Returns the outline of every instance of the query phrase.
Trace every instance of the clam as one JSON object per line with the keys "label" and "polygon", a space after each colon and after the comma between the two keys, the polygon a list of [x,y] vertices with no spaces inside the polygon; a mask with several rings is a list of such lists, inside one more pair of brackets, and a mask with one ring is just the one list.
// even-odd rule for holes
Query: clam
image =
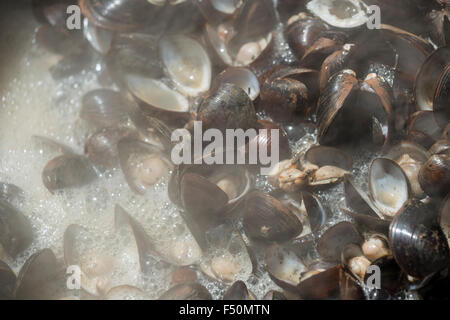
{"label": "clam", "polygon": [[[120,211],[116,214],[115,229],[115,234],[103,236],[79,225],[70,225],[66,230],[64,234],[64,259],[67,266],[76,265],[80,267],[81,275],[81,288],[86,292],[95,296],[101,296],[105,294],[114,287],[121,285],[134,285],[139,278],[141,269],[145,269],[143,254],[147,253],[140,229],[136,228],[135,222],[127,219],[129,216],[122,216]],[[118,272],[122,275],[119,278],[115,276]]]}
{"label": "clam", "polygon": [[346,205],[353,210],[358,214],[362,214],[376,218],[382,218],[383,216],[367,194],[358,187],[353,179],[350,175],[346,175],[344,181],[344,189],[345,193]]}
{"label": "clam", "polygon": [[407,126],[407,139],[411,141],[421,145],[427,149],[429,149],[439,138],[440,134],[440,130],[435,118],[433,111],[419,111],[410,116]]}
{"label": "clam", "polygon": [[164,75],[163,68],[159,58],[158,43],[158,37],[150,34],[136,33],[125,34],[117,34],[114,38],[110,51],[107,56],[106,61],[107,69],[114,81],[122,88],[126,88],[126,77],[132,75],[140,76],[146,78],[159,79]]}
{"label": "clam", "polygon": [[232,227],[228,225],[223,224],[207,231],[205,236],[206,248],[204,256],[199,265],[200,270],[209,277],[214,280],[226,283],[232,283],[236,281],[247,281],[254,270],[253,260],[250,252],[240,233]]}
{"label": "clam", "polygon": [[148,188],[151,188],[163,178],[168,176],[170,171],[173,169],[173,165],[169,159],[164,155],[163,150],[158,147],[138,140],[128,139],[123,139],[117,145],[119,157],[120,165],[125,176],[127,183],[133,191],[139,194],[144,194]]}
{"label": "clam", "polygon": [[383,215],[387,217],[393,217],[402,211],[410,197],[410,188],[407,176],[398,164],[391,160],[384,158],[377,158],[372,163],[369,172],[369,188],[371,197],[373,202]]}
{"label": "clam", "polygon": [[61,284],[62,276],[63,276],[60,271],[60,267],[57,262],[55,255],[51,249],[44,249],[30,256],[21,269],[17,277],[17,280],[14,292],[15,298],[21,300],[42,300],[56,298],[57,291]]}
{"label": "clam", "polygon": [[250,189],[250,177],[248,172],[244,169],[233,170],[226,166],[198,167],[194,166],[181,173],[178,181],[172,181],[179,186],[174,188],[174,192],[179,193],[179,198],[184,209],[185,209],[184,218],[191,228],[200,244],[204,243],[202,239],[205,231],[212,227],[217,226],[227,218],[229,213],[242,201]]}
{"label": "clam", "polygon": [[281,287],[288,290],[294,290],[299,285],[302,274],[306,271],[306,267],[299,254],[290,248],[281,246],[277,244],[273,244],[267,248],[264,260],[266,269],[268,272],[272,280]]}
{"label": "clam", "polygon": [[209,291],[205,287],[198,283],[192,283],[180,284],[171,288],[158,298],[160,300],[212,300],[212,297]]}
{"label": "clam", "polygon": [[393,100],[392,91],[385,80],[380,76],[376,74],[369,74],[363,82],[358,81],[355,73],[351,70],[346,69],[332,76],[322,93],[318,103],[317,112],[317,123],[319,131],[319,142],[322,144],[344,144],[349,145],[361,143],[362,140],[369,138],[374,138],[372,128],[373,130],[374,117],[378,125],[377,130],[380,134],[376,142],[384,146],[388,145],[393,129],[393,114],[392,116]]}
{"label": "clam", "polygon": [[367,12],[367,6],[363,1],[357,0],[345,0],[341,1],[325,0],[314,0],[307,3],[308,10],[333,27],[350,29],[359,27],[367,23],[369,19]]}
{"label": "clam", "polygon": [[[400,290],[405,281],[406,276],[392,255],[387,255],[382,257],[381,257],[372,262],[370,266],[375,266],[379,268],[381,272],[380,275],[380,282],[381,288],[378,288],[387,292],[392,295],[398,294]],[[367,283],[371,273],[367,273],[363,279],[364,282]]]}
{"label": "clam", "polygon": [[448,140],[439,140],[429,149],[429,153],[432,154],[450,154],[450,141]]}
{"label": "clam", "polygon": [[348,243],[343,249],[341,254],[342,264],[346,269],[352,275],[357,279],[364,279],[367,270],[371,264],[370,260],[365,256],[363,251],[359,245],[351,243]]}
{"label": "clam", "polygon": [[0,260],[0,300],[5,300],[14,298],[13,297],[14,289],[16,281],[16,275],[6,263]]}
{"label": "clam", "polygon": [[102,170],[116,168],[119,164],[118,144],[122,139],[134,137],[137,133],[130,128],[121,126],[104,128],[90,136],[85,143],[85,152],[90,161],[95,165],[97,169]]}
{"label": "clam", "polygon": [[42,173],[42,179],[45,186],[51,193],[60,190],[68,188],[78,188],[88,184],[96,179],[97,175],[92,165],[88,159],[82,156],[76,155],[63,155],[55,158],[48,162]]}
{"label": "clam", "polygon": [[208,97],[203,102],[198,109],[197,120],[202,121],[203,128],[207,129],[212,128],[218,129],[224,132],[227,129],[235,129],[239,128],[244,129],[255,128],[257,120],[254,105],[246,92],[236,85],[229,83],[224,83]]}
{"label": "clam", "polygon": [[382,234],[378,234],[374,233],[367,236],[365,241],[362,245],[361,248],[364,255],[366,257],[371,261],[374,261],[388,255],[390,255],[390,251],[387,237]]}
{"label": "clam", "polygon": [[150,115],[163,116],[171,118],[177,118],[186,119],[189,117],[188,113],[190,109],[190,105],[188,99],[183,95],[169,86],[161,80],[153,79],[134,74],[125,75],[125,82],[130,92],[140,104],[143,111]]}
{"label": "clam", "polygon": [[106,127],[115,125],[128,119],[130,113],[137,108],[134,104],[134,102],[127,99],[119,92],[107,89],[97,89],[92,91],[91,91],[84,95],[82,101],[82,107],[80,113],[80,117],[88,122],[100,127]]}
{"label": "clam", "polygon": [[422,167],[419,172],[419,181],[422,188],[427,195],[432,196],[441,197],[445,197],[450,189],[450,155],[442,154],[438,154],[430,157],[426,163]]}
{"label": "clam", "polygon": [[236,281],[233,285],[228,288],[223,297],[223,300],[256,300],[255,296],[247,289],[247,287],[243,281]]}
{"label": "clam", "polygon": [[444,69],[450,59],[450,46],[440,48],[432,53],[422,64],[416,78],[414,89],[414,93],[418,110],[433,110],[433,103],[439,80]]}
{"label": "clam", "polygon": [[231,83],[236,85],[245,91],[248,95],[252,101],[259,97],[260,91],[260,87],[258,79],[252,71],[246,68],[233,67],[229,67],[216,76],[213,83],[212,88],[218,88],[221,84],[226,83]]}
{"label": "clam", "polygon": [[318,39],[320,35],[323,31],[327,30],[327,26],[319,19],[302,12],[302,13],[292,16],[289,21],[287,27],[285,31],[285,35],[290,46],[295,53],[297,57],[302,58],[308,48]]}
{"label": "clam", "polygon": [[301,56],[300,62],[302,66],[315,69],[320,69],[321,66],[326,58],[334,52],[343,46],[346,41],[347,37],[345,33],[339,31],[333,30],[328,31],[324,31],[316,41],[307,49],[302,57]]}
{"label": "clam", "polygon": [[432,10],[427,16],[427,19],[432,23],[432,27],[431,36],[434,42],[440,47],[442,47],[450,44],[450,14],[448,8],[444,8],[440,11],[436,10]]}
{"label": "clam", "polygon": [[352,243],[359,244],[363,242],[363,238],[353,224],[346,222],[340,222],[327,230],[320,238],[317,244],[317,249],[322,258],[326,261],[335,261],[337,262],[341,260],[341,254],[344,248],[347,244]]}
{"label": "clam", "polygon": [[220,64],[224,64],[230,66],[249,66],[271,48],[273,41],[272,31],[275,27],[276,19],[272,3],[267,0],[260,1],[245,1],[244,5],[240,8],[234,17],[230,20],[216,26],[207,23],[204,37],[212,51],[217,57]]}
{"label": "clam", "polygon": [[261,101],[262,107],[274,120],[284,122],[291,122],[296,115],[306,115],[310,106],[311,101],[309,97],[310,92],[305,83],[307,79],[311,74],[315,74],[315,71],[308,69],[296,69],[288,67],[282,68],[274,68],[263,76],[265,80],[262,85],[261,92]]}
{"label": "clam", "polygon": [[449,108],[450,102],[450,97],[449,93],[450,89],[450,63],[448,63],[443,70],[441,74],[437,83],[436,90],[434,96],[433,107],[435,119],[438,124],[442,127],[445,127],[450,121],[450,112]]}
{"label": "clam", "polygon": [[415,278],[423,278],[448,266],[450,257],[448,241],[445,235],[439,225],[438,218],[438,210],[432,205],[425,205],[419,202],[411,202],[403,212],[395,217],[390,228],[389,239],[394,257],[399,265],[405,273]]}
{"label": "clam", "polygon": [[340,278],[341,266],[318,265],[304,273],[297,288],[297,291],[301,298],[306,299],[332,299],[340,296]]}
{"label": "clam", "polygon": [[343,68],[348,62],[351,57],[351,55],[355,49],[355,44],[345,44],[342,48],[336,51],[327,57],[322,64],[320,71],[320,90],[323,91],[327,84],[329,79],[337,72],[343,69]]}
{"label": "clam", "polygon": [[94,25],[86,18],[83,18],[83,30],[84,36],[95,50],[100,53],[104,55],[108,53],[111,47],[112,42],[113,38],[113,33],[110,31]]}
{"label": "clam", "polygon": [[14,258],[28,247],[31,243],[33,239],[33,233],[31,225],[27,218],[20,211],[4,200],[0,200],[0,242],[1,246],[10,256]]}
{"label": "clam", "polygon": [[385,38],[389,41],[399,56],[400,58],[396,67],[400,71],[409,77],[414,77],[417,73],[424,62],[434,50],[434,49],[430,42],[417,35],[402,29],[389,25],[381,24],[381,32]]}
{"label": "clam", "polygon": [[279,201],[275,197],[256,191],[251,193],[246,197],[245,210],[243,220],[244,229],[247,236],[254,240],[265,241],[270,241],[282,242],[290,240],[302,232],[303,227],[297,216],[288,209]]}
{"label": "clam", "polygon": [[345,152],[335,148],[323,146],[313,146],[305,154],[305,160],[310,163],[318,167],[318,169],[309,176],[309,186],[316,186],[325,185],[342,181],[345,175],[350,173],[348,172],[352,170],[352,165],[353,165],[351,156]]}
{"label": "clam", "polygon": [[302,198],[308,217],[308,221],[312,232],[314,233],[321,229],[324,226],[328,219],[328,215],[327,210],[317,196],[309,192],[303,191],[302,194]]}
{"label": "clam", "polygon": [[177,88],[183,93],[190,96],[196,96],[201,93],[209,90],[212,76],[211,63],[207,53],[203,48],[200,43],[184,35],[175,35],[171,36],[166,36],[161,39],[159,43],[159,50],[162,61],[170,77],[174,82]]}
{"label": "clam", "polygon": [[420,169],[424,163],[429,159],[430,153],[428,152],[421,146],[412,142],[404,141],[394,146],[386,153],[386,157],[387,157],[397,162],[404,172],[408,178],[411,187],[411,191],[413,196],[420,199],[424,197],[424,193],[419,183],[418,177]]}

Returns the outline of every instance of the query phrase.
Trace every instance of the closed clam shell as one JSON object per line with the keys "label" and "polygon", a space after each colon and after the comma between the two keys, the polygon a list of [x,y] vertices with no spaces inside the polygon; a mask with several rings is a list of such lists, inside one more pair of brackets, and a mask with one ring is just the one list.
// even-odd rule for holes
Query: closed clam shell
{"label": "closed clam shell", "polygon": [[426,163],[422,167],[419,172],[419,181],[422,188],[427,195],[434,197],[445,197],[450,189],[450,155],[444,154],[438,154],[430,157]]}
{"label": "closed clam shell", "polygon": [[423,278],[448,266],[450,257],[449,246],[447,238],[440,227],[438,221],[438,209],[433,205],[425,205],[419,202],[411,202],[401,214],[394,218],[390,228],[389,239],[394,257],[402,269],[409,275],[418,278]]}
{"label": "closed clam shell", "polygon": [[248,195],[246,199],[244,216],[243,220],[244,230],[249,237],[255,240],[284,242],[289,240],[301,233],[303,227],[297,216],[284,206],[280,201],[269,195],[255,191]]}
{"label": "closed clam shell", "polygon": [[15,289],[15,297],[20,300],[42,300],[54,298],[60,284],[58,280],[60,281],[62,277],[55,255],[51,249],[43,249],[30,257],[22,267],[17,277],[17,281]]}

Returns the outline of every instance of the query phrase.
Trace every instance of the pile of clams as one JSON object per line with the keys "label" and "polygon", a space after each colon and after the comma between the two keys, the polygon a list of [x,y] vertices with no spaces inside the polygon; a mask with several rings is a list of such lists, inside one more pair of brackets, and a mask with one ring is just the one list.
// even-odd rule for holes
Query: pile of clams
{"label": "pile of clams", "polygon": [[[66,225],[61,258],[46,247],[32,254],[17,274],[7,264],[26,250],[33,241],[33,227],[19,206],[28,194],[10,183],[0,185],[0,299],[64,299],[72,296],[65,288],[65,268],[75,265],[80,266],[82,299],[148,299],[149,293],[139,284],[157,263],[170,270],[171,282],[159,299],[240,299],[244,300],[325,299],[449,299],[450,268],[450,2],[441,0],[341,0],[281,1],[261,0],[180,0],[78,0],[84,20],[82,31],[65,29],[65,8],[76,1],[59,1],[33,1],[33,10],[40,24],[36,34],[37,44],[61,57],[49,72],[56,81],[78,73],[96,61],[105,66],[98,75],[101,88],[85,93],[78,116],[93,132],[86,140],[83,154],[47,137],[35,136],[35,140],[60,154],[42,169],[42,183],[53,197],[60,192],[89,185],[109,172],[120,172],[136,197],[145,197],[161,181],[167,181],[167,194],[183,219],[182,229],[190,236],[162,245],[134,214],[118,203],[111,215],[115,229],[100,238],[90,225]],[[267,178],[259,174],[260,165],[187,164],[175,165],[171,160],[171,133],[178,128],[192,130],[194,121],[202,121],[204,130],[279,128],[281,141],[273,141],[267,134],[256,137],[260,149],[279,142],[280,159]],[[272,285],[267,293],[253,292],[250,279],[269,278]],[[377,5],[381,12],[381,26],[369,30],[370,5]],[[221,283],[222,297],[208,290],[205,283]],[[378,270],[379,286],[370,282],[374,270]],[[92,251],[89,245],[101,241]]]}

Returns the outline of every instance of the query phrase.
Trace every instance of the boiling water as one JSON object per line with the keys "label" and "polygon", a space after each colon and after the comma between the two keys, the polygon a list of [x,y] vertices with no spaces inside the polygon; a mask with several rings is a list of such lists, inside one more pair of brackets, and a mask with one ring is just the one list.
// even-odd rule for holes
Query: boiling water
{"label": "boiling water", "polygon": [[[83,153],[84,143],[93,130],[79,117],[81,97],[87,92],[100,87],[97,79],[102,67],[97,61],[78,75],[59,81],[54,81],[47,70],[58,58],[37,46],[34,40],[35,23],[30,12],[21,8],[11,12],[10,20],[18,24],[9,31],[20,30],[17,43],[9,43],[12,47],[8,73],[3,73],[0,107],[0,181],[14,184],[25,190],[25,200],[19,207],[32,223],[34,238],[32,245],[13,262],[3,257],[17,273],[30,255],[44,248],[51,248],[59,260],[63,261],[63,233],[70,224],[85,225],[96,238],[91,244],[94,249],[105,251],[119,260],[122,267],[114,274],[115,283],[122,284],[126,274],[126,283],[144,289],[151,298],[156,298],[169,288],[172,267],[158,263],[146,267],[151,271],[145,276],[139,273],[129,276],[129,256],[123,255],[116,245],[103,246],[111,240],[114,230],[114,206],[119,204],[141,223],[152,238],[161,240],[159,245],[184,240],[192,240],[192,235],[186,230],[180,233],[179,229],[184,223],[177,208],[168,200],[166,180],[160,182],[144,196],[135,195],[127,185],[120,169],[104,175],[88,186],[52,195],[43,185],[41,175],[43,169],[47,162],[60,154],[33,139],[34,135],[49,137],[69,146],[79,153]],[[270,279],[262,266],[263,254],[257,251],[259,269],[246,282],[249,288],[259,299],[270,289],[280,290]],[[329,206],[333,216],[328,225],[347,219],[338,208],[343,202],[343,186],[339,185],[318,195]],[[355,160],[355,179],[360,185],[364,185],[371,156],[363,152]],[[215,299],[221,298],[228,285],[214,281],[198,272],[199,282],[205,285]],[[309,133],[298,141],[292,141],[293,151],[299,151],[316,142],[316,133]],[[266,180],[260,177],[256,185],[263,190],[270,190]],[[287,50],[281,59],[290,64],[295,58]],[[279,38],[281,47],[287,45]]]}

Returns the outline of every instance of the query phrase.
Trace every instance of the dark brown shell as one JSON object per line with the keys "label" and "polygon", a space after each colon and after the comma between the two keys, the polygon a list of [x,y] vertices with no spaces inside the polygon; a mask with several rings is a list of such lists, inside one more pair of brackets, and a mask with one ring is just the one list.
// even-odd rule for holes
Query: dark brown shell
{"label": "dark brown shell", "polygon": [[47,163],[42,173],[42,179],[44,184],[49,191],[53,193],[55,191],[68,188],[77,188],[91,183],[97,176],[97,175],[93,168],[91,163],[84,157],[77,155],[64,155],[57,157]]}
{"label": "dark brown shell", "polygon": [[445,197],[450,189],[450,155],[442,154],[438,155],[433,155],[422,167],[419,173],[419,182],[424,192],[430,196]]}
{"label": "dark brown shell", "polygon": [[305,52],[318,38],[321,32],[326,30],[327,26],[319,19],[303,14],[299,19],[299,20],[289,25],[285,31],[286,37],[290,46],[296,55],[299,59],[303,56]]}
{"label": "dark brown shell", "polygon": [[33,233],[31,225],[28,219],[19,211],[7,202],[3,200],[0,200],[0,244],[9,255],[14,258],[28,247],[31,243],[33,239]]}
{"label": "dark brown shell", "polygon": [[225,83],[217,89],[214,93],[204,100],[199,108],[197,116],[197,120],[202,121],[204,130],[211,128],[222,130],[223,132],[227,129],[235,129],[240,128],[242,129],[255,128],[257,120],[256,116],[256,112],[253,104],[247,93],[237,86],[229,83]]}
{"label": "dark brown shell", "polygon": [[399,265],[407,274],[417,278],[423,278],[448,266],[450,257],[449,248],[447,238],[440,228],[438,221],[438,209],[431,205],[425,205],[419,202],[413,202],[401,213],[394,218],[390,228],[389,239],[394,257]]}
{"label": "dark brown shell", "polygon": [[49,249],[45,249],[32,255],[25,263],[21,269],[18,276],[15,291],[15,298],[21,300],[42,300],[55,298],[55,295],[60,285],[61,276],[60,269],[53,251]]}
{"label": "dark brown shell", "polygon": [[348,222],[341,222],[328,229],[320,238],[317,245],[317,250],[324,260],[329,261],[334,261],[339,262],[341,259],[341,253],[343,249],[347,244],[352,243],[358,244],[362,243],[363,239],[359,232],[357,230],[354,225]]}
{"label": "dark brown shell", "polygon": [[0,300],[9,300],[13,299],[13,294],[16,281],[16,275],[6,263],[0,260]]}
{"label": "dark brown shell", "polygon": [[247,236],[254,240],[283,242],[291,239],[301,233],[303,227],[296,215],[289,210],[279,201],[273,197],[261,192],[255,191],[248,195],[246,199],[244,216],[243,219],[243,225]]}

